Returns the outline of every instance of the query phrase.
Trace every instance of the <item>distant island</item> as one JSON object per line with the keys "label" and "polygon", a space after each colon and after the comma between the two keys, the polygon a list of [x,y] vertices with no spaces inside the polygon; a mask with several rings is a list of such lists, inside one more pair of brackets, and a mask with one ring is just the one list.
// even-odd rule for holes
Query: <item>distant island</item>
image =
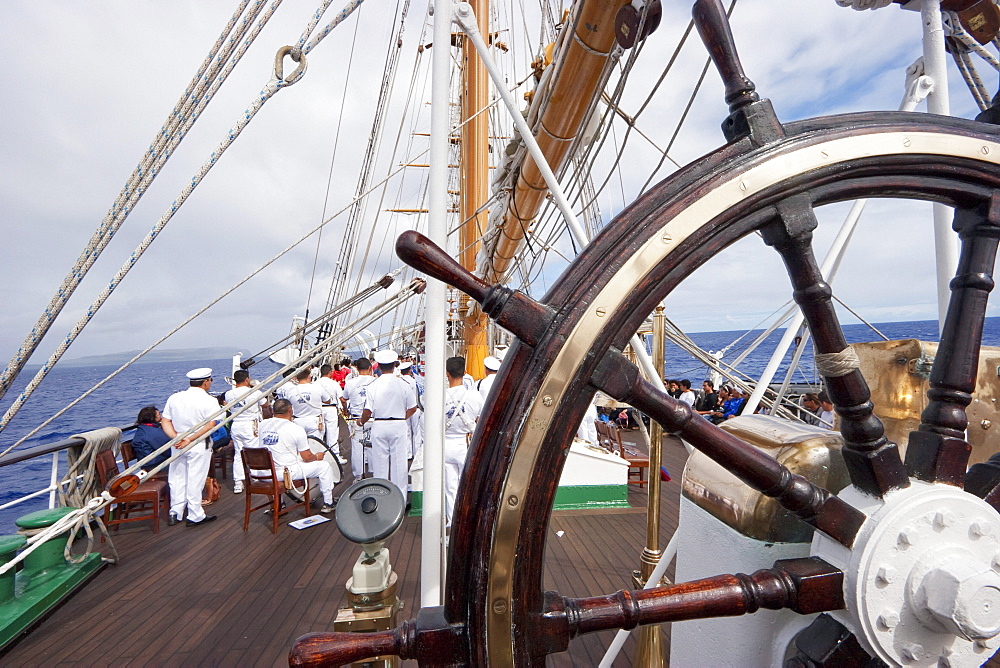
{"label": "distant island", "polygon": [[[137,364],[228,359],[238,352],[249,350],[241,347],[206,347],[198,348],[154,350],[146,354]],[[141,351],[138,350],[87,356],[73,359],[62,359],[57,366],[66,368],[71,367],[122,365]]]}

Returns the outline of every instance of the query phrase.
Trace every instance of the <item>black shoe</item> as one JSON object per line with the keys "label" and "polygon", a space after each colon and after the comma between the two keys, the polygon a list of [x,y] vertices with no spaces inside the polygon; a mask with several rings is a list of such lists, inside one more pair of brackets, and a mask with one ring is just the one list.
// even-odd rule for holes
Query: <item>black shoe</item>
{"label": "black shoe", "polygon": [[217,519],[217,516],[213,515],[206,515],[204,519],[198,522],[194,522],[190,520],[186,520],[185,525],[189,527],[199,526],[213,521]]}
{"label": "black shoe", "polygon": [[180,521],[174,514],[169,514],[167,521],[167,526],[174,526],[180,523]]}
{"label": "black shoe", "polygon": [[304,499],[304,495],[298,495],[289,490],[286,490],[284,495],[294,503],[302,503]]}
{"label": "black shoe", "polygon": [[[286,506],[284,499],[281,499],[280,502],[279,510],[284,510]],[[273,507],[268,507],[264,512],[265,515],[270,514],[273,512]]]}

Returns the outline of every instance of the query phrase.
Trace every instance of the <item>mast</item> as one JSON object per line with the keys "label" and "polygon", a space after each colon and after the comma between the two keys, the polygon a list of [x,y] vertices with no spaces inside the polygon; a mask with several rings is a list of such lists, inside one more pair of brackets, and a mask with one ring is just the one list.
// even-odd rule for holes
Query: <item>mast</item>
{"label": "mast", "polygon": [[[463,123],[460,147],[460,180],[459,209],[461,225],[459,233],[459,261],[464,268],[474,273],[482,235],[487,227],[488,211],[478,211],[488,200],[488,114],[482,113],[488,102],[488,75],[484,64],[469,39],[462,38],[462,51],[461,119]],[[474,301],[462,293],[459,303],[463,327],[463,334],[467,370],[474,375],[482,375],[484,359],[490,354],[486,316]],[[482,35],[489,37],[489,0],[470,0]]]}
{"label": "mast", "polygon": [[[570,156],[570,151],[587,118],[587,114],[605,82],[605,67],[615,48],[614,20],[618,11],[627,1],[581,0],[573,5],[573,19],[557,43],[548,90],[535,92],[538,99],[532,101],[532,112],[544,102],[532,127],[538,144],[553,172],[558,174]],[[503,282],[504,276],[523,244],[526,231],[531,228],[549,193],[548,187],[534,158],[528,155],[520,167],[502,222],[497,223],[500,233],[487,244],[491,263],[479,274],[489,283]]]}

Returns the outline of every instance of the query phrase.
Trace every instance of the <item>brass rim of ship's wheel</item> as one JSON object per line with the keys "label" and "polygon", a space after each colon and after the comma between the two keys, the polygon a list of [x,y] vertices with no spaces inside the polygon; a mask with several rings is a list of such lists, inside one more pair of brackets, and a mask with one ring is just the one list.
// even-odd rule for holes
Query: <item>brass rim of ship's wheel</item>
{"label": "brass rim of ship's wheel", "polygon": [[[1000,195],[1000,142],[990,127],[972,123],[899,115],[890,126],[863,115],[786,127],[789,138],[774,146],[741,155],[739,145],[730,146],[672,178],[624,211],[575,261],[541,302],[553,310],[551,320],[533,348],[520,343],[507,355],[492,403],[478,428],[459,493],[448,564],[446,619],[467,621],[472,665],[525,664],[560,646],[546,647],[551,631],[538,619],[546,605],[542,589],[544,542],[560,472],[573,438],[597,387],[639,405],[672,432],[688,417],[678,404],[665,401],[646,386],[644,402],[615,390],[632,384],[637,372],[620,358],[611,362],[607,350],[621,350],[643,321],[683,278],[731,243],[753,232],[796,225],[782,221],[782,209],[790,209],[785,221],[802,218],[797,205],[815,206],[848,199],[885,196],[936,200],[970,213],[989,211],[993,197]],[[847,460],[853,481],[877,496],[907,483],[895,448],[883,448],[871,456]],[[853,424],[845,412],[868,401],[867,390],[859,394],[859,374],[828,380],[849,443],[877,440],[865,411],[855,410]],[[828,297],[809,319],[818,349],[842,335]],[[695,416],[682,433],[695,448],[714,453],[723,432]],[[836,517],[841,509],[828,508],[827,531],[850,536],[852,519]],[[983,313],[961,336],[978,351]],[[792,250],[798,263],[815,265],[807,241]],[[984,232],[995,253],[997,228],[986,218]],[[805,279],[798,293],[817,293],[819,280]],[[738,475],[737,464],[722,457],[725,466]],[[734,615],[743,604],[734,602],[725,612]],[[696,606],[690,607],[691,618],[705,616]],[[949,360],[947,352],[939,349],[937,360]],[[733,585],[720,581],[719,590]]]}
{"label": "brass rim of ship's wheel", "polygon": [[[530,665],[566,648],[574,636],[601,630],[787,608],[804,615],[820,614],[797,636],[790,666],[901,664],[976,665],[989,657],[1000,630],[1000,490],[983,490],[984,500],[962,490],[970,452],[965,433],[1000,231],[1000,134],[993,125],[916,114],[858,114],[781,125],[742,72],[720,1],[695,0],[695,20],[724,81],[731,113],[724,128],[731,143],[666,179],[625,210],[586,247],[539,304],[502,286],[486,286],[417,232],[403,234],[396,250],[407,263],[468,293],[496,322],[519,337],[505,360],[472,442],[458,494],[450,542],[444,607],[425,609],[393,631],[364,634],[312,634],[299,639],[289,658],[296,665],[331,665],[389,653],[431,664]],[[596,389],[637,408],[816,529],[810,558],[782,560],[753,574],[726,574],[671,586],[578,599],[542,591],[545,539],[560,474],[574,436]],[[783,468],[777,461],[708,422],[643,379],[621,351],[645,319],[683,279],[723,249],[754,232],[779,253],[814,341],[817,368],[839,414],[845,464],[852,484],[838,497]],[[816,207],[846,200],[881,197],[935,201],[954,207],[961,254],[919,429],[909,434],[905,463],[873,414],[870,393],[842,331],[812,249]]]}
{"label": "brass rim of ship's wheel", "polygon": [[[746,139],[728,145],[660,184],[617,217],[567,269],[540,304],[505,288],[485,286],[417,233],[405,233],[396,246],[405,260],[469,292],[505,327],[518,334],[472,442],[458,495],[449,548],[445,606],[425,611],[393,633],[354,637],[354,654],[323,655],[325,635],[299,641],[297,663],[391,652],[432,664],[519,665],[538,663],[582,633],[641,624],[750,613],[759,608],[788,608],[804,614],[846,609],[836,663],[866,655],[854,637],[876,621],[851,619],[866,614],[843,575],[872,565],[851,562],[853,553],[877,551],[880,515],[869,521],[857,507],[914,488],[922,494],[941,492],[944,504],[958,495],[959,515],[989,512],[988,523],[999,524],[993,507],[961,490],[968,458],[964,407],[970,400],[1000,227],[1000,137],[994,125],[912,114],[862,114],[807,121],[784,126],[784,138],[759,148]],[[845,200],[877,197],[929,200],[955,207],[962,251],[949,314],[934,367],[919,439],[911,435],[905,465],[872,413],[868,390],[858,369],[824,380],[840,415],[846,465],[863,502],[852,505],[811,484],[650,386],[620,352],[650,312],[689,274],[736,240],[757,231],[781,253],[820,354],[835,356],[847,347],[811,248],[813,207]],[[669,587],[572,600],[542,589],[545,538],[560,474],[572,439],[597,388],[636,407],[814,526],[830,546],[847,554],[838,566],[819,558],[787,561],[751,575],[727,575]]]}

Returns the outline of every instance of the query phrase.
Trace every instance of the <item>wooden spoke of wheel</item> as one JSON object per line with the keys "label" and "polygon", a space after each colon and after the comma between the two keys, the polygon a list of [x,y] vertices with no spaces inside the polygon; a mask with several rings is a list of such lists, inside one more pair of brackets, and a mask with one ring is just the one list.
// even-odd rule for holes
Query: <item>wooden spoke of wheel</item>
{"label": "wooden spoke of wheel", "polygon": [[805,629],[797,636],[794,642],[796,654],[785,662],[784,668],[841,668],[847,666],[864,666],[868,668],[874,668],[887,666],[883,662],[868,655],[851,631],[827,614],[821,614]]}
{"label": "wooden spoke of wheel", "polygon": [[[832,302],[832,290],[823,278],[812,249],[812,232],[817,224],[808,193],[800,193],[777,204],[775,218],[763,227],[762,234],[765,242],[776,249],[784,261],[793,289],[793,297],[800,308],[809,326],[817,353],[828,355],[844,352],[848,347]],[[841,419],[841,432],[846,440],[843,453],[853,485],[872,496],[880,496],[892,490],[908,486],[909,482],[896,445],[886,441],[882,424],[874,414],[869,388],[857,366],[836,372],[824,370],[817,357],[817,365],[823,374],[826,387]]]}
{"label": "wooden spoke of wheel", "polygon": [[922,412],[919,430],[910,433],[905,466],[912,476],[922,480],[963,486],[971,447],[964,437],[968,422],[965,409],[971,402],[971,392],[975,390],[983,326],[988,296],[994,285],[993,274],[1000,234],[1000,192],[995,192],[989,201],[976,208],[957,210],[953,226],[961,238],[962,246],[957,273],[951,284],[951,295],[945,323],[930,377],[929,402]]}
{"label": "wooden spoke of wheel", "polygon": [[[633,591],[620,591],[610,595],[584,598],[567,598],[546,591],[545,606],[526,632],[535,636],[533,644],[549,653],[564,651],[572,638],[589,633],[618,628],[630,629],[640,625],[749,614],[761,609],[790,609],[804,615],[843,608],[843,573],[819,558],[779,560],[772,569],[763,569],[751,574],[722,575],[681,584]],[[291,666],[316,666],[339,665],[386,654],[433,663],[439,662],[442,656],[460,655],[464,638],[455,625],[447,623],[436,607],[435,613],[401,625],[395,630],[361,634],[342,633],[310,634],[299,639],[288,655]]]}

